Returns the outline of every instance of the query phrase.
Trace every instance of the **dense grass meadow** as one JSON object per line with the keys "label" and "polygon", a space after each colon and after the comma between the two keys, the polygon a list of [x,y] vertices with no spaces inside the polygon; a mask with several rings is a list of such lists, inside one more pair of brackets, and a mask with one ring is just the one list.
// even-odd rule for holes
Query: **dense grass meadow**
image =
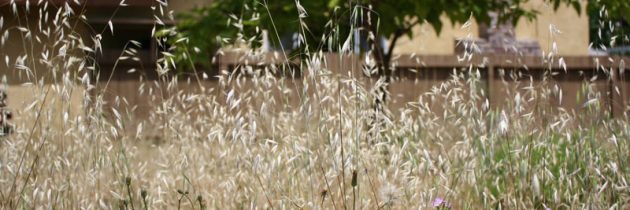
{"label": "dense grass meadow", "polygon": [[[178,33],[177,28],[161,26],[170,18],[166,3],[155,6],[155,41],[162,46],[156,66],[158,80],[145,80],[139,89],[127,90],[152,95],[150,117],[138,120],[134,115],[135,107],[122,98],[106,101],[111,75],[100,75],[95,58],[101,48],[99,34],[89,37],[76,30],[75,24],[87,21],[72,7],[39,7],[28,12],[18,7],[12,7],[12,14],[30,22],[10,27],[0,19],[3,42],[16,35],[24,44],[24,53],[7,58],[3,68],[20,75],[33,93],[17,107],[9,107],[14,115],[14,133],[0,139],[0,209],[630,209],[629,161],[630,127],[627,116],[613,118],[593,84],[586,79],[578,95],[562,95],[550,79],[535,83],[526,78],[503,106],[491,107],[479,76],[480,67],[472,63],[466,70],[454,71],[448,81],[436,86],[400,110],[375,109],[373,103],[384,81],[373,75],[375,63],[369,52],[349,58],[351,42],[338,45],[339,59],[363,59],[367,65],[338,75],[325,67],[324,50],[305,42],[310,51],[299,56],[298,70],[287,68],[288,63],[269,65],[244,65],[234,71],[221,71],[216,77],[176,60],[195,50]],[[262,56],[260,50],[248,47],[261,44],[259,38],[243,36],[230,37],[238,46],[222,49],[236,51],[247,57]],[[577,97],[583,104],[580,109],[570,110],[551,105],[563,97]],[[130,39],[119,61],[135,61],[140,43]],[[552,50],[543,56],[550,66],[563,65]],[[302,77],[277,76],[279,71],[301,71]],[[116,25],[107,24],[101,33],[116,33]],[[77,111],[71,103],[76,96],[82,109]],[[600,71],[609,76],[612,67],[602,66]],[[559,73],[549,68],[544,77]],[[32,50],[34,45],[41,46],[42,53]],[[279,58],[289,53],[277,52]]]}

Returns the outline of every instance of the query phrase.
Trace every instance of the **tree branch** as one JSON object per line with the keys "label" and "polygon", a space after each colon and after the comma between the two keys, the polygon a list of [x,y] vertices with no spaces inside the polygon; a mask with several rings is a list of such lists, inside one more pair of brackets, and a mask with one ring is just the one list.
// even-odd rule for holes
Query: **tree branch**
{"label": "tree branch", "polygon": [[385,59],[385,64],[386,62],[388,66],[385,67],[388,68],[389,68],[389,64],[391,63],[391,59],[393,54],[393,51],[399,38],[404,34],[403,31],[403,30],[398,29],[394,34],[392,40],[389,44],[387,53]]}

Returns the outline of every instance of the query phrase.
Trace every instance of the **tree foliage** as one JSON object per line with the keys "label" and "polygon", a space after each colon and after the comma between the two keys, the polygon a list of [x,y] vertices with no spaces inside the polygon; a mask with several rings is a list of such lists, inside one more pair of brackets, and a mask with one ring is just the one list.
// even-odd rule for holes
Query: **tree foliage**
{"label": "tree foliage", "polygon": [[[347,35],[350,28],[362,26],[351,20],[356,14],[357,8],[366,8],[361,17],[366,17],[368,12],[372,23],[376,26],[371,31],[375,37],[386,37],[392,41],[402,36],[413,36],[412,27],[426,22],[435,28],[439,33],[443,26],[442,17],[446,17],[453,23],[462,23],[472,18],[479,22],[490,22],[489,12],[497,12],[500,16],[500,20],[517,22],[523,18],[534,19],[539,11],[523,6],[530,0],[398,0],[394,1],[372,0],[323,0],[311,1],[283,0],[215,0],[210,5],[198,8],[179,17],[178,29],[182,32],[182,36],[188,37],[191,45],[201,48],[194,60],[207,59],[216,49],[226,44],[235,44],[231,42],[240,36],[252,39],[252,43],[254,47],[261,45],[253,37],[260,38],[261,30],[266,28],[270,33],[270,39],[275,47],[281,47],[281,43],[279,38],[295,32],[303,32],[305,36],[299,38],[313,46],[324,46],[339,43],[321,38],[327,35],[334,34]],[[581,0],[546,0],[556,8],[564,4],[581,11]],[[621,5],[627,9],[629,2],[621,0],[599,2],[611,8],[617,8]],[[333,46],[323,50],[336,50]],[[620,11],[619,15],[627,15]],[[340,36],[340,41],[346,38]]]}
{"label": "tree foliage", "polygon": [[[393,69],[391,65],[392,55],[399,39],[404,36],[414,36],[412,28],[420,24],[430,24],[439,34],[444,24],[443,21],[445,17],[453,24],[463,23],[472,19],[479,23],[488,23],[491,19],[491,13],[497,14],[501,22],[510,21],[514,24],[523,19],[533,20],[540,12],[526,4],[531,0],[301,0],[216,0],[208,6],[197,8],[193,12],[180,16],[179,36],[188,37],[191,44],[202,48],[193,60],[208,61],[216,49],[226,44],[242,44],[232,42],[235,40],[247,40],[249,46],[257,47],[261,45],[255,40],[260,40],[261,31],[266,28],[270,33],[269,39],[275,47],[282,47],[282,37],[297,32],[299,43],[304,43],[294,53],[308,55],[311,46],[315,46],[316,50],[333,51],[343,51],[348,49],[347,42],[351,42],[356,28],[367,37],[369,51],[376,62],[376,69],[384,85],[377,88],[373,106],[378,114],[387,100],[388,85],[391,81]],[[600,7],[608,7],[610,16],[627,17],[630,1],[624,0],[543,0],[557,10],[562,6],[572,7],[581,15],[584,2],[589,2],[589,8]],[[380,36],[389,39],[387,49],[379,43]]]}
{"label": "tree foliage", "polygon": [[[607,1],[589,0],[588,2],[587,11],[590,18],[589,20],[590,30],[590,40],[594,49],[604,50],[620,46],[627,46],[630,44],[630,40],[628,34],[630,31],[630,6],[630,1],[618,0],[620,1]],[[613,52],[609,51],[608,53],[617,54],[628,54],[627,50],[622,50],[621,51]]]}

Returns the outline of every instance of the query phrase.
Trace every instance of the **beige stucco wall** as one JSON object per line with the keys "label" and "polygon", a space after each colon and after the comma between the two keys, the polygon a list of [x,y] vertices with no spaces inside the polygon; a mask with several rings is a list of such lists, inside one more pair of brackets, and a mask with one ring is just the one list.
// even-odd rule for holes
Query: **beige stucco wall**
{"label": "beige stucco wall", "polygon": [[[77,86],[72,88],[68,87],[64,88],[54,88],[50,83],[40,87],[34,86],[10,85],[7,87],[8,97],[8,109],[12,112],[14,117],[11,121],[12,124],[16,125],[18,130],[28,131],[33,125],[40,108],[41,107],[40,127],[46,128],[68,128],[70,122],[77,117],[84,114],[83,102],[85,91],[83,87]],[[68,121],[64,121],[64,116],[67,112]],[[49,94],[45,97],[47,90]]]}
{"label": "beige stucco wall", "polygon": [[[515,28],[516,38],[522,40],[537,40],[543,50],[548,53],[554,40],[557,44],[558,48],[558,53],[562,55],[588,55],[589,35],[588,17],[585,13],[585,4],[581,16],[571,7],[563,5],[555,12],[552,6],[542,0],[533,0],[524,6],[541,12],[536,20],[530,21],[524,19],[519,21]],[[399,41],[395,53],[406,54],[410,54],[415,53],[421,55],[450,55],[454,54],[456,40],[467,37],[470,34],[472,38],[478,38],[478,25],[473,21],[470,27],[462,28],[462,25],[452,25],[447,17],[442,17],[444,26],[439,36],[429,24],[425,24],[418,26],[413,29],[416,36],[411,39],[405,37]],[[561,33],[550,36],[550,25],[554,25]]]}
{"label": "beige stucco wall", "polygon": [[[543,50],[548,53],[552,43],[556,41],[559,54],[564,55],[588,55],[589,36],[588,17],[585,13],[585,5],[583,5],[583,12],[580,16],[573,8],[563,4],[557,11],[553,11],[553,6],[546,3],[542,0],[531,0],[524,7],[537,10],[541,13],[536,20],[530,21],[523,19],[519,21],[515,28],[516,37],[520,40],[537,40]],[[473,21],[469,27],[462,28],[461,24],[453,25],[449,19],[443,16],[442,20],[443,24],[442,32],[438,35],[431,25],[427,24],[420,25],[413,28],[415,36],[413,38],[403,37],[398,41],[398,44],[394,52],[398,54],[441,55],[454,55],[456,40],[469,37],[474,38],[478,38],[478,24]],[[177,12],[187,11],[195,7],[209,4],[212,0],[190,0],[188,1],[173,1],[169,2],[169,8]],[[551,24],[557,27],[562,33],[551,36],[549,30]]]}
{"label": "beige stucco wall", "polygon": [[[541,13],[536,20],[531,21],[521,20],[515,28],[517,39],[533,39],[538,41],[543,51],[549,52],[552,47],[552,43],[556,41],[558,48],[559,55],[588,55],[589,37],[589,20],[585,10],[586,5],[583,5],[581,16],[577,12],[574,8],[563,5],[554,13],[553,6],[540,0],[530,1],[527,6],[539,11]],[[556,33],[552,35],[550,32],[551,25],[556,28],[562,33]]]}
{"label": "beige stucco wall", "polygon": [[431,25],[427,23],[417,26],[412,29],[414,32],[414,37],[410,39],[409,37],[405,36],[398,41],[394,53],[403,54],[434,55],[450,55],[454,54],[455,45],[457,40],[468,37],[474,38],[478,38],[478,25],[473,21],[471,21],[469,26],[463,27],[461,24],[453,25],[447,17],[442,17],[443,27],[439,35]]}
{"label": "beige stucco wall", "polygon": [[[0,82],[0,86],[6,90],[8,98],[8,109],[14,113],[14,119],[10,121],[20,129],[24,129],[32,127],[33,120],[39,108],[43,104],[41,122],[45,122],[44,125],[60,128],[64,125],[64,114],[67,113],[70,120],[85,113],[84,100],[87,93],[85,87],[81,85],[75,75],[78,65],[74,65],[67,69],[63,68],[54,70],[42,63],[42,53],[48,51],[50,57],[57,56],[62,44],[53,44],[60,41],[57,36],[49,39],[43,37],[40,29],[39,14],[32,11],[28,17],[28,23],[25,18],[19,21],[13,17],[10,6],[0,7],[0,13],[4,18],[4,23],[0,31],[2,35],[8,33],[8,38],[4,44],[0,45],[0,78],[6,78],[6,83]],[[191,0],[181,1],[169,1],[169,8],[177,12],[186,11],[198,6],[210,3],[210,0]],[[139,9],[136,14],[133,9],[122,10],[118,12],[119,18],[123,16],[144,18],[149,10],[148,6]],[[98,11],[98,7],[88,9],[95,19],[102,18],[106,19],[111,17],[111,11]],[[23,39],[24,33],[19,32],[18,25],[29,29],[32,36],[37,36],[42,42],[34,42],[28,39]],[[21,70],[16,68],[16,58],[20,57],[27,55],[24,64],[29,70]],[[62,83],[61,74],[68,71],[73,73],[70,77],[72,83],[65,86]],[[85,25],[79,24],[72,30],[79,34],[89,34]],[[83,40],[89,47],[91,41],[89,36],[85,35]],[[70,58],[68,56],[62,59],[58,57],[50,60],[64,62]],[[51,76],[54,71],[58,75],[55,80]],[[9,57],[9,65],[5,64],[5,57]],[[55,12],[51,12],[49,20],[53,19]],[[74,54],[79,60],[82,55]],[[56,29],[54,25],[48,24],[52,29]],[[64,34],[69,35],[70,31],[65,30]],[[45,91],[49,92],[44,101]],[[83,75],[85,68],[78,74]],[[65,41],[71,41],[65,37]],[[71,50],[67,49],[69,55]]]}
{"label": "beige stucco wall", "polygon": [[[13,113],[14,119],[10,121],[20,129],[31,128],[38,111],[42,106],[41,126],[59,128],[64,125],[63,117],[66,112],[69,120],[84,113],[83,102],[85,89],[76,78],[76,73],[79,68],[79,62],[84,55],[81,50],[66,49],[64,55],[61,54],[63,43],[74,42],[69,36],[70,30],[62,29],[64,36],[60,36],[53,32],[51,37],[43,36],[46,26],[39,27],[38,13],[31,12],[27,22],[24,18],[19,21],[13,16],[6,14],[12,14],[8,7],[1,7],[0,12],[4,17],[4,25],[0,30],[0,34],[7,34],[8,38],[0,47],[0,57],[2,61],[0,65],[0,77],[7,82],[0,82],[0,86],[6,90],[8,107]],[[29,39],[26,32],[21,32],[17,27],[20,26],[26,28],[30,33],[30,37],[38,37]],[[83,33],[84,28],[78,26],[73,29],[77,33]],[[23,63],[17,61],[19,57],[26,57]],[[68,77],[64,85],[63,75],[67,73]],[[71,65],[66,65],[70,59],[76,61]],[[55,27],[51,25],[51,31],[54,31]],[[44,101],[44,96],[47,91],[48,94]],[[42,55],[47,53],[47,59]],[[20,64],[26,68],[19,68]]]}
{"label": "beige stucco wall", "polygon": [[[546,5],[542,0],[533,0],[527,6],[542,12],[538,18],[531,22],[522,19],[516,27],[516,35],[518,39],[534,39],[538,41],[544,51],[548,51],[553,41],[557,42],[560,55],[586,55],[589,42],[588,23],[588,18],[584,13],[580,16],[571,7],[563,6],[557,11],[553,11],[550,5]],[[13,28],[7,42],[0,50],[0,57],[4,60],[4,56],[9,56],[11,65],[7,66],[4,62],[0,62],[0,77],[7,76],[8,82],[9,108],[16,110],[16,121],[20,121],[24,113],[19,112],[32,103],[35,98],[42,90],[33,86],[22,86],[26,82],[36,83],[39,79],[26,79],[24,74],[20,75],[13,65],[18,55],[23,55],[25,49],[32,50],[29,55],[41,55],[42,50],[47,46],[29,43],[25,45],[17,29]],[[464,38],[469,35],[474,38],[478,37],[478,25],[474,22],[468,27],[463,28],[459,25],[452,25],[447,18],[442,18],[444,26],[439,36],[430,25],[424,24],[414,28],[416,36],[411,39],[405,36],[399,42],[395,52],[407,54],[444,55],[450,55],[454,53],[456,39]],[[82,114],[82,101],[84,90],[78,84],[68,96],[64,96],[56,91],[52,91],[46,104],[50,105],[50,109],[57,110],[62,114],[65,109],[72,115]],[[187,1],[170,1],[170,8],[177,12],[186,11],[198,6],[208,4],[212,0],[191,0]],[[36,75],[47,75],[51,71],[44,66],[37,64],[31,67]],[[5,15],[5,27],[0,32],[6,33],[6,29],[17,23]],[[562,33],[551,36],[548,29],[551,24],[555,25]],[[53,81],[45,80],[44,89],[52,87]],[[36,29],[36,22],[31,22],[30,29]],[[5,9],[2,14],[11,14]],[[37,19],[34,15],[31,19]],[[53,49],[53,53],[59,49]]]}

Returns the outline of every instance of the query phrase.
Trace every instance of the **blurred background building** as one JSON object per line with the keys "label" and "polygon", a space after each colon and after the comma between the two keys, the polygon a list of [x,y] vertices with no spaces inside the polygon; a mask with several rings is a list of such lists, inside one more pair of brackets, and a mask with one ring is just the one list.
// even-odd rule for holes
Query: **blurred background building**
{"label": "blurred background building", "polygon": [[[458,62],[457,55],[464,51],[462,39],[476,44],[475,52],[481,55],[474,62],[480,64],[488,60],[494,63],[483,69],[492,103],[501,105],[503,88],[498,86],[496,80],[507,77],[505,73],[499,74],[499,70],[515,70],[541,71],[548,66],[540,58],[543,52],[551,52],[556,45],[558,56],[564,56],[568,68],[576,75],[598,75],[595,56],[604,56],[610,53],[622,54],[627,51],[625,46],[608,49],[592,46],[594,24],[593,17],[584,12],[580,15],[572,8],[563,5],[556,11],[542,0],[533,0],[527,5],[542,12],[534,21],[520,20],[516,25],[493,22],[489,24],[452,25],[449,20],[443,19],[444,26],[439,36],[430,25],[424,24],[413,28],[417,37],[401,39],[394,53],[398,55],[399,76],[409,80],[392,86],[393,106],[398,107],[416,98],[431,86],[447,79],[453,68],[467,68],[468,64]],[[87,22],[77,21],[74,33],[89,40],[97,34],[102,35],[102,52],[96,53],[94,61],[101,76],[90,78],[103,83],[111,78],[106,100],[111,103],[123,96],[132,104],[138,105],[138,114],[146,116],[147,97],[134,91],[140,86],[138,79],[154,80],[158,77],[154,70],[161,50],[152,36],[155,23],[154,11],[159,0],[125,0],[126,7],[120,7],[120,1],[110,0],[88,0],[80,6],[69,0],[48,0],[49,7],[63,7],[66,3],[77,11],[84,11]],[[37,20],[41,16],[35,11],[43,5],[34,0],[15,0],[21,15],[17,18],[12,11],[11,0],[0,0],[0,13],[5,25],[0,29],[5,40],[0,47],[0,57],[4,61],[0,65],[0,77],[6,77],[8,100],[8,107],[22,107],[27,105],[28,98],[33,97],[35,90],[29,85],[40,81],[47,84],[55,82],[51,77],[43,77],[50,69],[44,64],[20,56],[25,54],[38,55],[43,53],[47,46],[58,41],[54,37],[39,43],[30,43],[25,47],[25,36],[15,28],[26,27],[33,31],[38,30]],[[78,91],[67,91],[63,98],[67,101],[57,104],[60,109],[71,110],[73,114],[80,114],[84,96]],[[209,0],[168,1],[169,8],[173,10],[172,16],[189,11],[195,7],[210,4]],[[140,43],[136,60],[117,61],[130,39]],[[584,78],[575,76],[563,76],[558,79],[568,91],[577,91]],[[623,109],[629,95],[626,91],[619,99],[608,96],[608,104],[619,103],[617,110]],[[238,61],[228,56],[217,60],[217,66],[224,69],[235,65]],[[38,79],[28,75],[15,67],[20,62],[26,62]],[[599,81],[603,90],[612,90],[610,84],[602,76]],[[579,107],[578,101],[569,99],[566,106]],[[620,79],[624,91],[628,85],[628,77]],[[176,20],[163,22],[167,26],[177,24]],[[109,28],[110,21],[114,28],[112,33]],[[412,75],[404,70],[419,72]],[[628,27],[624,22],[619,27]]]}

